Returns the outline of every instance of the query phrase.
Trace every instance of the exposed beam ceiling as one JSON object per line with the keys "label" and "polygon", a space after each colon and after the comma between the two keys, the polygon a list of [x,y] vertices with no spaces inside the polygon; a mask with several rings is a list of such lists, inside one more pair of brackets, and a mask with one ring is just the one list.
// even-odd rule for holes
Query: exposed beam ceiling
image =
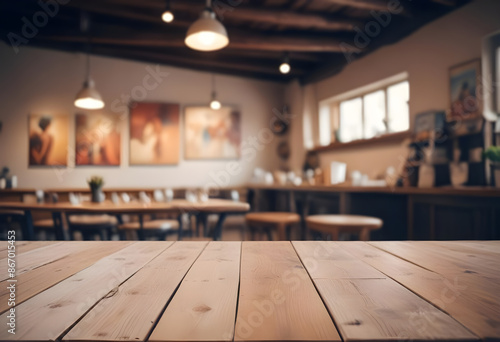
{"label": "exposed beam ceiling", "polygon": [[[176,16],[172,24],[164,24],[160,19],[166,0],[72,0],[61,6],[58,12],[45,27],[41,27],[37,35],[29,40],[29,45],[75,52],[84,51],[89,38],[80,32],[79,20],[82,10],[91,15],[91,51],[95,54],[215,72],[287,82],[297,77],[304,82],[316,81],[339,72],[349,62],[346,56],[360,58],[385,45],[397,42],[427,23],[465,4],[470,0],[429,0],[401,1],[402,11],[391,14],[390,25],[381,27],[377,35],[368,35],[369,43],[362,46],[356,43],[361,33],[367,36],[366,23],[378,23],[375,14],[389,9],[389,0],[292,0],[288,1],[268,0],[219,0],[213,3],[215,11],[227,30],[230,38],[230,46],[220,51],[206,53],[191,50],[185,46],[184,39],[187,29],[199,16],[205,5],[205,0],[171,0],[172,9]],[[0,13],[0,31],[5,42],[10,43],[6,33],[13,32],[19,34],[23,24],[22,17],[32,18],[33,14],[41,10],[39,2],[48,0],[25,0],[21,1],[3,1]],[[287,75],[279,74],[278,67],[286,53],[289,57],[292,67],[291,73]]]}

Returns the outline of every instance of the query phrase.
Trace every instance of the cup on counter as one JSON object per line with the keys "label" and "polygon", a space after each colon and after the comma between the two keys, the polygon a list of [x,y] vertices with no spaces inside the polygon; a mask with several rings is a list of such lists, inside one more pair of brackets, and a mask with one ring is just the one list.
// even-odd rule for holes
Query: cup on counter
{"label": "cup on counter", "polygon": [[170,188],[166,188],[168,189],[164,189],[164,197],[166,202],[171,202],[173,200],[174,196],[174,191]]}

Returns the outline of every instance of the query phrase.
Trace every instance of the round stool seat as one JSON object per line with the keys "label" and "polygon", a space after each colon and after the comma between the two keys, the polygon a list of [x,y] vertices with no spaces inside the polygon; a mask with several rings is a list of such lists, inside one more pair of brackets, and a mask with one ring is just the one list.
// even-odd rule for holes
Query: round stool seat
{"label": "round stool seat", "polygon": [[282,224],[289,224],[296,223],[300,222],[300,217],[297,213],[283,212],[256,212],[254,213],[249,213],[245,215],[245,220],[257,223]]}
{"label": "round stool seat", "polygon": [[360,235],[360,240],[368,240],[369,238],[370,231],[378,229],[383,226],[383,221],[381,219],[373,217],[357,215],[313,215],[307,217],[306,220],[308,227],[313,230],[332,235],[332,239],[337,240],[338,238],[338,234],[342,232],[349,233],[356,233]]}
{"label": "round stool seat", "polygon": [[289,240],[289,232],[292,225],[300,222],[301,218],[298,214],[289,212],[256,212],[252,213],[249,213],[245,215],[246,222],[250,228],[252,235],[252,240],[255,232],[255,228],[265,228],[267,232],[269,240],[272,240],[272,236],[270,231],[269,226],[274,226],[277,230],[279,240]]}

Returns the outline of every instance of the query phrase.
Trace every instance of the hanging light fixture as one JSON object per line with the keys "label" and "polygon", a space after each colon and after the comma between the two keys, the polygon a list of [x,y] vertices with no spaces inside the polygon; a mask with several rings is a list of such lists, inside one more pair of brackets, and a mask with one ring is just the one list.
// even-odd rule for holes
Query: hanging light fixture
{"label": "hanging light fixture", "polygon": [[[104,107],[104,103],[100,94],[95,88],[95,84],[90,75],[90,35],[87,44],[86,69],[86,76],[85,80],[83,84],[83,88],[77,93],[74,103],[76,107],[84,109],[100,109]],[[89,22],[88,17],[86,13],[82,13],[81,22],[81,27],[82,31],[88,31]]]}
{"label": "hanging light fixture", "polygon": [[104,103],[100,94],[95,88],[95,84],[90,75],[90,56],[87,52],[87,66],[86,79],[83,84],[83,88],[79,91],[75,99],[74,103],[76,107],[84,109],[100,109],[104,107]]}
{"label": "hanging light fixture", "polygon": [[283,59],[282,63],[279,67],[279,69],[282,74],[287,74],[290,72],[291,68],[289,62],[289,58],[287,53]]}
{"label": "hanging light fixture", "polygon": [[162,15],[162,20],[167,23],[171,23],[174,19],[174,16],[171,10],[170,5],[170,0],[167,0],[165,10]]}
{"label": "hanging light fixture", "polygon": [[222,49],[228,45],[229,41],[226,29],[216,18],[215,14],[212,9],[211,0],[207,0],[205,9],[198,20],[193,23],[189,28],[185,40],[185,44],[192,49],[202,51],[213,51]]}
{"label": "hanging light fixture", "polygon": [[221,104],[217,99],[215,87],[215,75],[212,74],[212,99],[210,103],[210,105],[211,109],[215,110],[219,110],[221,108]]}

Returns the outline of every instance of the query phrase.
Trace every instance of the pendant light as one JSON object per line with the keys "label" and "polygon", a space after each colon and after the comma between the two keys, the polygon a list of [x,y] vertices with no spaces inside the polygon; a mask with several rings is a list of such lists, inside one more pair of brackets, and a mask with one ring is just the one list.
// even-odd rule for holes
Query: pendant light
{"label": "pendant light", "polygon": [[213,51],[222,49],[228,45],[229,41],[226,29],[216,18],[215,14],[212,9],[211,0],[207,0],[205,9],[198,20],[193,23],[189,28],[185,40],[185,44],[192,49],[202,51]]}
{"label": "pendant light", "polygon": [[221,103],[217,100],[217,96],[215,88],[215,75],[212,74],[212,99],[210,103],[210,105],[211,109],[215,110],[219,110],[221,107]]}
{"label": "pendant light", "polygon": [[291,68],[289,62],[289,58],[287,53],[283,59],[282,63],[279,67],[279,69],[282,74],[287,74],[290,72]]}
{"label": "pendant light", "polygon": [[[77,93],[74,103],[75,106],[79,108],[92,110],[96,109],[100,109],[104,107],[104,103],[100,94],[95,88],[95,84],[90,75],[90,35],[87,43],[86,70],[86,76],[85,80],[83,84],[83,88]],[[88,16],[83,12],[81,19],[81,25],[82,31],[88,31]]]}
{"label": "pendant light", "polygon": [[162,15],[162,20],[167,23],[171,23],[174,19],[174,16],[171,10],[170,5],[170,0],[167,0],[165,10]]}

